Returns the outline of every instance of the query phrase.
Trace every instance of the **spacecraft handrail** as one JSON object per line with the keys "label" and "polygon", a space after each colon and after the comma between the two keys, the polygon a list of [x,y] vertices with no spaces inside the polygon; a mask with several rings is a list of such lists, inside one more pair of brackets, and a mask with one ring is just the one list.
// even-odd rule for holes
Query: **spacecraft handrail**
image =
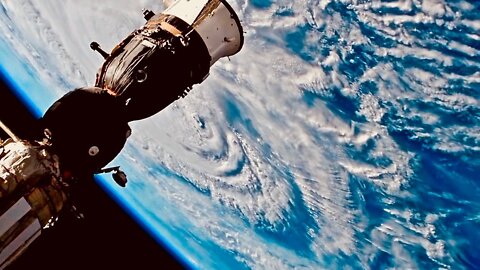
{"label": "spacecraft handrail", "polygon": [[20,141],[19,137],[18,137],[3,123],[0,119],[0,127],[10,138],[16,142],[19,142]]}

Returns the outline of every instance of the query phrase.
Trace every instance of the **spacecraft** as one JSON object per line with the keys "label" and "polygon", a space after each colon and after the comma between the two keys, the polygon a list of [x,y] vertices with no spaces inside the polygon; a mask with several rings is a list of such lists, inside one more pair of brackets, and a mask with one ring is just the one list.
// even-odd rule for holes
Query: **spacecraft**
{"label": "spacecraft", "polygon": [[147,118],[157,113],[192,90],[193,86],[202,82],[208,77],[211,66],[221,58],[232,56],[240,51],[244,41],[241,23],[233,8],[224,0],[178,0],[172,3],[164,1],[166,9],[158,15],[149,10],[142,11],[147,23],[135,30],[123,40],[109,53],[103,50],[98,43],[93,42],[89,45],[105,59],[97,74],[94,86],[73,90],[55,102],[42,117],[42,136],[38,140],[30,141],[19,138],[0,122],[0,127],[11,137],[0,141],[0,269],[5,268],[23,252],[41,233],[43,229],[52,226],[61,212],[74,206],[69,197],[70,190],[75,188],[76,180],[84,175],[113,172],[114,180],[123,187],[127,182],[125,174],[118,167],[104,168],[121,151],[131,131],[128,122]]}
{"label": "spacecraft", "polygon": [[193,85],[203,82],[209,74],[210,67],[220,58],[236,54],[241,48],[243,44],[243,31],[239,20],[233,9],[225,1],[217,0],[197,0],[193,1],[178,1],[170,5],[166,10],[159,14],[155,14],[148,10],[144,10],[144,16],[147,21],[143,27],[133,32],[117,46],[109,54],[101,50],[97,42],[91,43],[91,48],[100,52],[105,59],[104,63],[97,74],[95,86],[109,91],[114,95],[123,99],[127,104],[127,108],[130,120],[144,119],[158,112],[192,89]]}

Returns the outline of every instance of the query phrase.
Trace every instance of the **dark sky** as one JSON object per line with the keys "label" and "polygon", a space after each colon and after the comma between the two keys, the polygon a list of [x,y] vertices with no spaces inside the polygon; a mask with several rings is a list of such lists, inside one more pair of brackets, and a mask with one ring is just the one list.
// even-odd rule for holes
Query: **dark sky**
{"label": "dark sky", "polygon": [[[41,235],[16,262],[7,269],[144,269],[182,269],[182,265],[168,252],[152,238],[112,200],[102,188],[91,179],[84,179],[83,184],[78,186],[75,193],[76,202],[78,207],[85,217],[79,220],[67,212],[62,216],[54,227],[44,231]],[[10,90],[8,85],[0,76],[0,119],[21,138],[29,138],[36,135],[36,120],[23,103]],[[6,138],[5,134],[0,131],[0,138]]]}

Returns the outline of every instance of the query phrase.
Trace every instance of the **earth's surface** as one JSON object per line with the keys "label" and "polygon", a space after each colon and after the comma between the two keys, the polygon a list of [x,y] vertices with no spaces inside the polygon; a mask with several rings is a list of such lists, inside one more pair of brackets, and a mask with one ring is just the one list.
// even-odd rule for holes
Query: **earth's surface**
{"label": "earth's surface", "polygon": [[[153,117],[132,124],[133,134],[123,152],[112,164],[121,164],[131,180],[125,189],[118,188],[110,181],[103,182],[143,226],[193,268],[208,269],[473,269],[480,269],[480,55],[480,2],[473,0],[405,0],[371,1],[351,0],[251,1],[229,0],[243,22],[246,44],[238,55],[217,61],[205,83],[195,86],[192,92]],[[39,116],[62,94],[77,87],[92,85],[102,58],[90,50],[89,43],[95,39],[108,51],[134,29],[144,24],[141,9],[164,10],[161,1],[105,0],[101,1],[45,0],[0,0],[0,59],[3,70]]]}

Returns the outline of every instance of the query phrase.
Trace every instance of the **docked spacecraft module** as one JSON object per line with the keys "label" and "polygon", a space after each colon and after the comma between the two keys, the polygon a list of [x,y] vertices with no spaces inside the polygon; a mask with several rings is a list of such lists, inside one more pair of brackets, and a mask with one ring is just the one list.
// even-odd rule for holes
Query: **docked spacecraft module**
{"label": "docked spacecraft module", "polygon": [[70,179],[84,175],[114,171],[115,181],[124,187],[126,179],[116,167],[103,169],[121,151],[131,131],[128,122],[147,118],[162,110],[177,99],[186,95],[193,85],[200,83],[206,79],[213,64],[221,58],[233,55],[240,51],[243,45],[243,30],[238,17],[231,6],[224,0],[179,0],[170,4],[162,13],[156,14],[148,10],[143,12],[146,22],[144,26],[134,31],[122,41],[109,53],[103,51],[98,43],[94,42],[90,46],[106,59],[97,74],[95,86],[82,88],[71,91],[54,103],[42,117],[41,123],[46,135],[33,143],[19,139],[10,132],[11,138],[0,143],[0,270],[17,257],[40,233],[43,227],[51,225],[66,205],[70,205],[68,191],[72,187]]}

